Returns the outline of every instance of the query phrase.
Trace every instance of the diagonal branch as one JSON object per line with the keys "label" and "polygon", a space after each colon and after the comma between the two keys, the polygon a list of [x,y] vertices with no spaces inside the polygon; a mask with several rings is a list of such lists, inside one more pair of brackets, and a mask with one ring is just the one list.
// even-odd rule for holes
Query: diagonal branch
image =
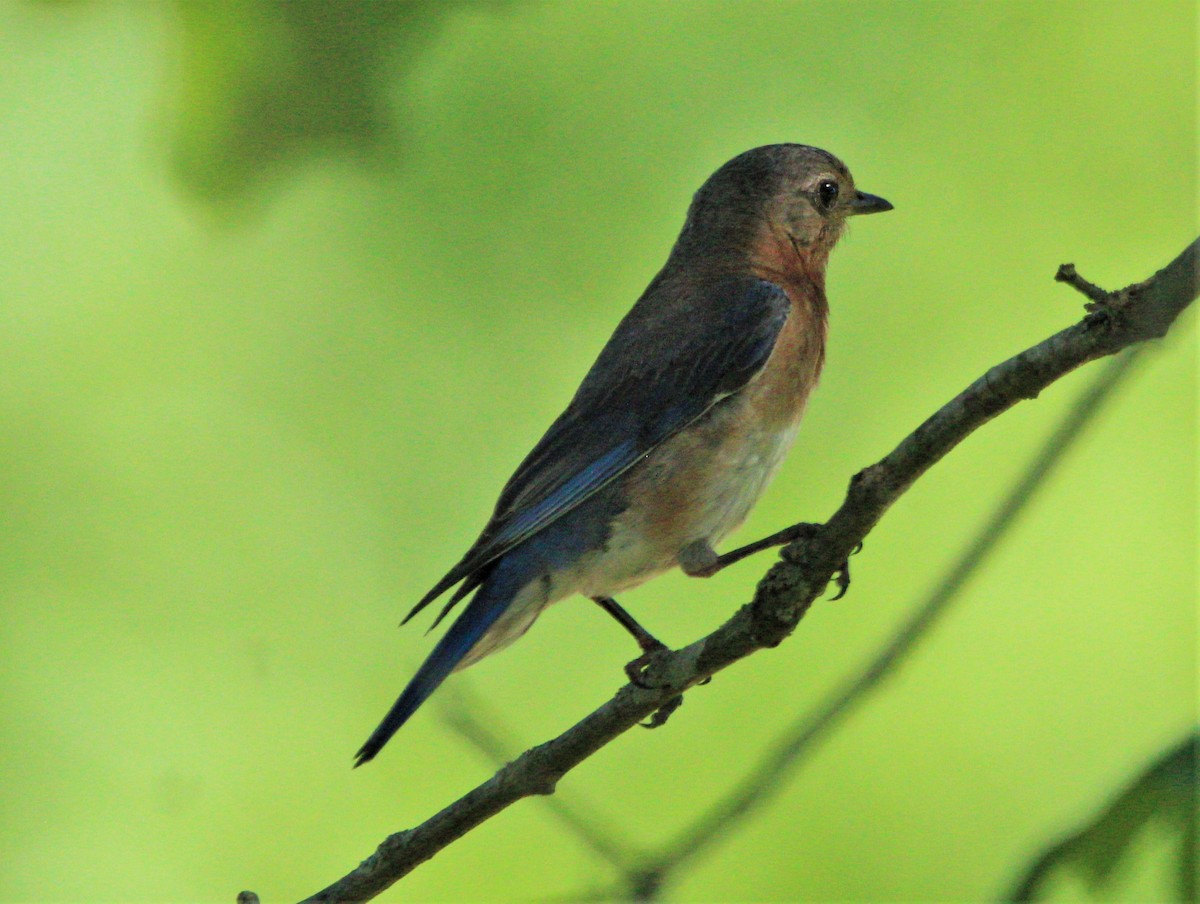
{"label": "diagonal branch", "polygon": [[[558,820],[566,826],[586,848],[630,880],[640,873],[637,865],[644,860],[645,856],[604,828],[598,814],[577,799],[571,804],[555,795],[545,797],[544,803]],[[485,712],[486,720],[479,715],[482,704],[465,693],[460,683],[445,693],[439,705],[442,718],[456,733],[483,754],[495,769],[506,763],[511,755],[507,745],[496,728],[496,716]]]}
{"label": "diagonal branch", "polygon": [[353,871],[306,901],[321,902],[369,900],[463,835],[522,798],[552,793],[560,777],[687,689],[757,650],[778,645],[789,635],[847,557],[907,488],[974,430],[1023,399],[1035,397],[1057,379],[1086,362],[1115,353],[1138,342],[1161,337],[1200,291],[1200,242],[1196,240],[1160,272],[1144,282],[1092,300],[1086,318],[988,371],[921,425],[884,459],[854,476],[844,504],[813,537],[788,545],[759,584],[754,599],[714,632],[679,651],[660,654],[646,671],[649,688],[626,685],[610,700],[560,736],[525,752],[475,789],[414,828],[392,834]]}
{"label": "diagonal branch", "polygon": [[933,627],[949,609],[968,579],[979,570],[996,546],[1121,381],[1145,346],[1137,346],[1112,359],[1088,389],[1077,399],[1059,426],[1054,430],[997,509],[954,562],[932,592],[909,616],[862,670],[815,708],[796,718],[748,772],[726,794],[708,806],[705,812],[633,873],[631,883],[628,869],[622,877],[635,901],[658,899],[666,883],[711,845],[729,838],[732,828],[775,797],[801,762],[914,652]]}

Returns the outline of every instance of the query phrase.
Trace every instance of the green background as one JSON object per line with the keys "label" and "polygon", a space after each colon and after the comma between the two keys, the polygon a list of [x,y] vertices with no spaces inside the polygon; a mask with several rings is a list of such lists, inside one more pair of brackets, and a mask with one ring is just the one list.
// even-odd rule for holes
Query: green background
{"label": "green background", "polygon": [[[229,901],[243,887],[274,903],[312,893],[355,865],[389,832],[416,824],[488,776],[492,766],[445,723],[445,705],[469,705],[518,750],[559,733],[612,694],[634,649],[617,627],[578,598],[553,608],[520,644],[454,680],[369,767],[351,772],[351,756],[431,646],[424,617],[400,632],[395,623],[476,536],[504,479],[565,403],[612,328],[664,260],[692,192],[722,161],[755,144],[794,140],[829,148],[896,211],[857,222],[832,258],[830,358],[795,451],[737,540],[831,514],[849,479],[989,366],[1077,319],[1081,297],[1051,280],[1063,260],[1107,288],[1149,276],[1196,232],[1196,10],[1192,3],[555,3],[406,9],[342,46],[313,77],[269,4],[87,3],[0,6],[0,677],[0,900]],[[1086,816],[1196,720],[1196,332],[1193,312],[1122,389],[917,657],[812,758],[772,805],[690,868],[668,892],[678,900],[965,901],[996,897],[1048,840]],[[716,677],[659,732],[629,732],[560,783],[633,846],[661,844],[734,780],[787,721],[854,672],[931,587],[1098,368],[1094,364],[980,431],[923,479],[868,538],[846,600],[818,603],[789,642]],[[609,884],[612,872],[535,800],[487,823],[405,879],[385,900],[568,900]],[[695,640],[746,600],[768,560],[755,558],[705,583],[671,574],[621,598],[650,629],[675,646]],[[1139,867],[1103,893],[1124,900],[1163,895],[1153,838]],[[288,104],[313,116],[308,126],[260,114]]]}

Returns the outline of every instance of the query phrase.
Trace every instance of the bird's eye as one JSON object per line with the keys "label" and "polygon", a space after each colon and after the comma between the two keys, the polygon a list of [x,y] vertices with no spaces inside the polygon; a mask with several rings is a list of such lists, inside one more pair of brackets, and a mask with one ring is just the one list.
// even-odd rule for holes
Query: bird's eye
{"label": "bird's eye", "polygon": [[818,202],[821,208],[826,211],[832,208],[838,197],[839,191],[839,186],[835,181],[829,180],[825,180],[819,184],[817,193],[818,197]]}

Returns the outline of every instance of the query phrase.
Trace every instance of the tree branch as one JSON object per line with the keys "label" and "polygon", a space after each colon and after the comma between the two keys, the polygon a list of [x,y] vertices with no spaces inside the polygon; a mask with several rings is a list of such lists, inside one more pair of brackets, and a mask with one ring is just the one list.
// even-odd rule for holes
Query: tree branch
{"label": "tree branch", "polygon": [[626,685],[608,702],[555,739],[528,750],[481,785],[418,826],[389,836],[371,856],[346,876],[306,900],[310,902],[368,901],[470,830],[523,797],[553,793],[557,781],[572,768],[686,690],[757,650],[778,645],[790,634],[833,575],[894,502],[931,466],[980,426],[1025,398],[1033,398],[1057,379],[1081,365],[1147,339],[1160,338],[1200,290],[1199,239],[1149,280],[1092,300],[1083,320],[988,371],[921,425],[884,459],[854,476],[845,503],[814,536],[789,545],[759,584],[754,599],[714,632],[683,649],[658,655],[647,669],[648,688]]}
{"label": "tree branch", "polygon": [[705,812],[653,857],[645,859],[637,871],[622,869],[625,888],[619,897],[642,901],[658,899],[665,885],[687,864],[715,843],[729,838],[733,827],[772,799],[802,760],[902,664],[948,610],[969,578],[980,568],[1070,448],[1131,368],[1145,346],[1137,346],[1112,359],[1088,389],[1077,399],[1059,426],[1053,431],[1002,502],[927,597],[884,644],[865,667],[823,701],[794,720],[770,746],[757,763],[728,792],[709,805]]}
{"label": "tree branch", "polygon": [[[631,878],[640,874],[638,864],[647,859],[642,852],[632,850],[629,845],[604,829],[597,813],[577,800],[571,805],[558,795],[546,796],[543,802],[550,810],[577,838],[585,847],[624,876]],[[464,693],[460,682],[455,688],[444,688],[438,711],[449,727],[486,757],[493,768],[499,768],[509,760],[512,751],[497,731],[498,717],[472,696]],[[486,718],[480,718],[481,709]]]}

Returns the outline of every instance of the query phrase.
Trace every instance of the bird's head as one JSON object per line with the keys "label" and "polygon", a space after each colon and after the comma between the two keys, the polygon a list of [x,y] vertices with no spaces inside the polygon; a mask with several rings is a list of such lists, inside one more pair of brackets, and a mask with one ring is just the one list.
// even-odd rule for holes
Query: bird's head
{"label": "bird's head", "polygon": [[848,216],[889,211],[893,206],[884,199],[858,190],[846,166],[832,154],[814,147],[796,144],[779,144],[755,148],[735,157],[715,172],[695,194],[678,248],[690,254],[700,253],[718,259],[750,261],[783,269],[822,269],[832,247],[843,232]]}

